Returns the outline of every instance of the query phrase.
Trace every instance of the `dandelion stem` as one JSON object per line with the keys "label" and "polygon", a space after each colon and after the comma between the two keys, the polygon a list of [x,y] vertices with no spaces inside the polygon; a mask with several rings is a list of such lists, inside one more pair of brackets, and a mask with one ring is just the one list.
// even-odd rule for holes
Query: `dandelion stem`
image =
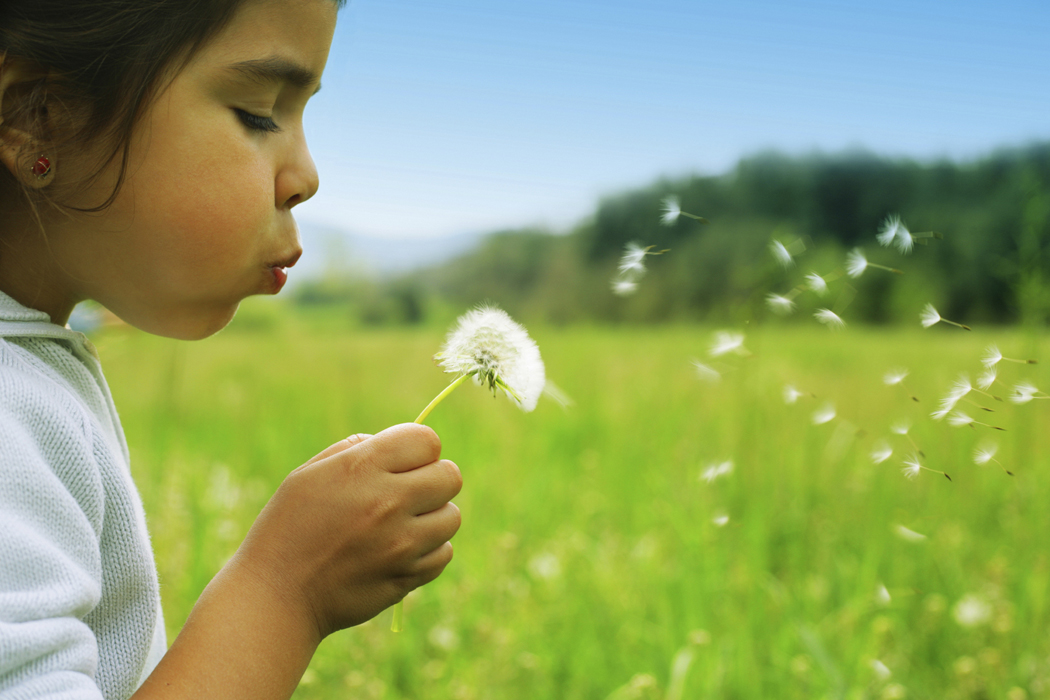
{"label": "dandelion stem", "polygon": [[905,274],[901,270],[869,262],[866,264],[871,267],[884,270],[896,274],[901,275]]}
{"label": "dandelion stem", "polygon": [[686,216],[698,221],[703,224],[708,224],[710,223],[706,218],[699,216],[683,211],[679,212],[682,216]]}
{"label": "dandelion stem", "polygon": [[432,400],[421,413],[414,422],[421,425],[431,411],[445,398],[466,379],[471,375],[465,374],[458,377],[447,387]]}
{"label": "dandelion stem", "polygon": [[959,327],[965,330],[969,331],[973,330],[969,326],[942,318],[941,317],[940,321],[954,326]]}

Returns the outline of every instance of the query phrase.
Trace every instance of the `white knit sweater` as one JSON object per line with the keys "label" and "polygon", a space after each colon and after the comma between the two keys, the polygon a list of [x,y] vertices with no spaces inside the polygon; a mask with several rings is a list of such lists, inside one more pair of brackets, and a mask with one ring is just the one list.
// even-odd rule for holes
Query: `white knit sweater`
{"label": "white knit sweater", "polygon": [[126,441],[94,348],[84,335],[51,323],[48,315],[26,308],[0,292],[0,700],[56,699],[71,700],[125,699],[133,693],[163,655],[166,644],[156,571],[140,499],[130,476]]}

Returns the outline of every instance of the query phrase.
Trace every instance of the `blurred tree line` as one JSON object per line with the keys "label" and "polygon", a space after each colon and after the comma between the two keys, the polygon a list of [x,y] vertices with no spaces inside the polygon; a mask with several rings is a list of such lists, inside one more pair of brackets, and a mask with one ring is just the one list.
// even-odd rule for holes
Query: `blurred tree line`
{"label": "blurred tree line", "polygon": [[[593,215],[565,234],[533,229],[493,232],[472,252],[450,262],[383,281],[352,275],[317,280],[300,286],[295,300],[308,306],[343,305],[364,324],[444,322],[475,303],[494,302],[522,321],[551,323],[707,321],[740,322],[768,317],[766,294],[788,292],[810,271],[825,275],[842,268],[846,251],[860,246],[871,261],[906,270],[901,277],[869,269],[861,278],[834,281],[828,300],[800,294],[798,319],[815,307],[832,305],[846,283],[852,286],[849,306],[841,313],[847,320],[880,323],[916,320],[919,307],[930,301],[948,318],[971,321],[1045,323],[1050,306],[1050,143],[999,151],[973,162],[940,161],[931,163],[886,158],[864,152],[792,157],[769,151],[744,159],[728,174],[659,180],[648,187],[603,198]],[[615,296],[610,286],[625,246],[631,241],[669,253],[646,257],[648,271],[631,297]],[[944,237],[905,255],[877,244],[875,236],[889,214],[898,214],[913,232],[934,230]],[[799,238],[807,248],[792,268],[780,268],[767,247],[774,238],[786,244]],[[709,226],[682,216],[671,226],[661,224],[664,198],[677,195],[683,210],[708,218]]]}

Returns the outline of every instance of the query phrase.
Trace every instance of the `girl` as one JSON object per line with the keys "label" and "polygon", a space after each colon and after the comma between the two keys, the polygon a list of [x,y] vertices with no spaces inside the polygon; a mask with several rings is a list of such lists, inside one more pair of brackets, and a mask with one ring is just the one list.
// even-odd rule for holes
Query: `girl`
{"label": "girl", "polygon": [[139,329],[178,339],[202,339],[225,326],[245,296],[279,291],[301,251],[291,210],[314,194],[319,182],[302,133],[302,112],[319,87],[336,21],[338,0],[4,0],[0,5],[0,409],[0,698],[287,698],[323,636],[366,620],[438,575],[450,560],[460,514],[450,500],[462,487],[458,468],[439,457],[440,441],[427,427],[407,425],[339,441],[290,474],[261,514],[234,557],[209,584],[171,648],[167,650],[155,569],[139,498],[128,472],[128,450],[92,344],[65,324],[75,304],[93,298]]}

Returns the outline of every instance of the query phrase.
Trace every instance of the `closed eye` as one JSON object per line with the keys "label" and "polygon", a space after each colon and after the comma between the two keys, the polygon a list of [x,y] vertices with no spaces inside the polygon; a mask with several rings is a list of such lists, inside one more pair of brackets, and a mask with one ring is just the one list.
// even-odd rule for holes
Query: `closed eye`
{"label": "closed eye", "polygon": [[234,110],[241,122],[249,129],[253,131],[272,133],[281,131],[281,129],[274,121],[271,117],[261,116],[236,108]]}

